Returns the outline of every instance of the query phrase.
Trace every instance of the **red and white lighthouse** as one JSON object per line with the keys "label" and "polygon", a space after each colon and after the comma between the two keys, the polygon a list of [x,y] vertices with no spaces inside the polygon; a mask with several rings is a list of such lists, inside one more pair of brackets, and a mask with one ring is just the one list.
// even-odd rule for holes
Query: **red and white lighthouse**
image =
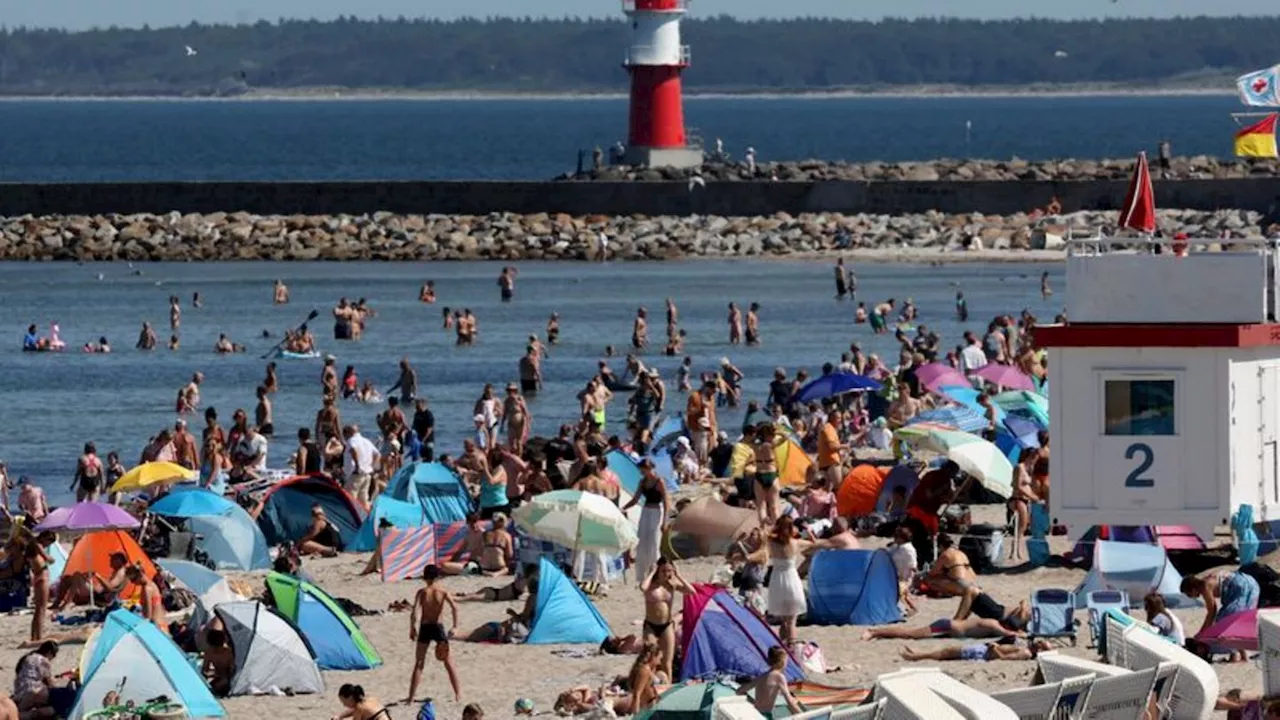
{"label": "red and white lighthouse", "polygon": [[688,10],[688,0],[623,0],[623,10],[629,18],[633,37],[624,64],[631,76],[628,144],[625,159],[628,164],[648,166],[689,167],[700,165],[703,159],[701,147],[691,147],[684,127],[681,74],[690,64],[689,47],[681,43],[680,22]]}

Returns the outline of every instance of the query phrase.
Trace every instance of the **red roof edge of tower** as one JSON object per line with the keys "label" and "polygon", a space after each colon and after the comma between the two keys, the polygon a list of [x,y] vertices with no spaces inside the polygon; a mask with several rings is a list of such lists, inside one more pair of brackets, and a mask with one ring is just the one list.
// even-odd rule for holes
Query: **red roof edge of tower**
{"label": "red roof edge of tower", "polygon": [[1079,323],[1075,324],[1038,326],[1033,331],[1035,343],[1040,347],[1093,348],[1191,348],[1195,347],[1216,348],[1239,348],[1280,346],[1280,324],[1269,323],[1263,324],[1104,324]]}
{"label": "red roof edge of tower", "polygon": [[687,11],[688,7],[688,0],[623,0],[623,6],[624,12],[633,10],[652,11]]}

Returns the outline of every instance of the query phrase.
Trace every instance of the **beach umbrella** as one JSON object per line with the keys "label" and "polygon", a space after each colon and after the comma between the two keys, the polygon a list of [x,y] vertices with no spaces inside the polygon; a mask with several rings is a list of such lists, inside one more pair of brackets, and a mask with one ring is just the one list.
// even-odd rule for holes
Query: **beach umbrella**
{"label": "beach umbrella", "polygon": [[194,488],[178,490],[171,492],[150,505],[149,511],[158,515],[186,518],[219,515],[235,507],[235,503],[205,489]]}
{"label": "beach umbrella", "polygon": [[[953,386],[949,385],[939,388],[936,392],[943,397],[968,408],[986,418],[986,409],[977,401],[982,392],[969,386]],[[997,422],[1002,421],[1006,413],[998,404],[993,403]]]}
{"label": "beach umbrella", "polygon": [[634,548],[638,542],[635,528],[612,501],[602,495],[574,490],[559,490],[538,495],[514,511],[513,516],[521,532],[536,539],[552,542],[576,550],[586,550],[605,553],[620,553]]}
{"label": "beach umbrella", "polygon": [[1220,650],[1242,650],[1255,651],[1259,650],[1258,629],[1258,610],[1254,609],[1234,613],[1218,620],[1195,635],[1195,639]]}
{"label": "beach umbrella", "polygon": [[994,395],[992,401],[996,406],[1011,413],[1025,417],[1033,421],[1043,429],[1048,429],[1050,423],[1049,416],[1049,402],[1046,397],[1037,393],[1020,390],[1015,390]]}
{"label": "beach umbrella", "polygon": [[1012,414],[1005,417],[1003,424],[1019,447],[1025,449],[1032,449],[1040,447],[1038,436],[1040,428],[1037,424],[1025,418]]}
{"label": "beach umbrella", "polygon": [[146,488],[159,484],[166,483],[196,480],[198,476],[196,472],[171,462],[148,462],[136,466],[127,472],[110,488],[110,492],[124,492]]}
{"label": "beach umbrella", "polygon": [[916,377],[926,388],[936,391],[945,386],[954,386],[967,387],[971,385],[970,381],[958,370],[942,363],[935,362],[925,364],[916,369]]}
{"label": "beach umbrella", "polygon": [[1036,386],[1034,380],[1019,369],[1009,365],[989,364],[973,372],[975,375],[997,386],[1017,390],[1033,391]]}
{"label": "beach umbrella", "polygon": [[971,408],[962,405],[939,407],[919,414],[909,420],[908,425],[913,425],[925,422],[948,426],[966,432],[982,432],[988,425],[985,415],[977,412]]}
{"label": "beach umbrella", "polygon": [[963,471],[976,479],[983,487],[1007,499],[1012,493],[1012,464],[1002,451],[994,444],[974,435],[956,430],[932,429],[920,433],[904,435],[903,431],[914,426],[908,426],[897,432],[897,437],[916,447],[937,452],[958,465]]}
{"label": "beach umbrella", "polygon": [[109,504],[90,502],[84,502],[56,509],[33,529],[38,532],[49,531],[81,531],[131,529],[141,525],[136,519],[121,508]]}
{"label": "beach umbrella", "polygon": [[818,377],[804,386],[793,395],[792,402],[807,403],[854,392],[877,391],[883,388],[881,383],[862,375],[848,372],[835,372]]}
{"label": "beach umbrella", "polygon": [[717,700],[734,696],[737,690],[732,686],[717,682],[707,683],[686,683],[672,687],[661,695],[652,707],[636,716],[636,720],[708,720],[712,718],[714,705]]}

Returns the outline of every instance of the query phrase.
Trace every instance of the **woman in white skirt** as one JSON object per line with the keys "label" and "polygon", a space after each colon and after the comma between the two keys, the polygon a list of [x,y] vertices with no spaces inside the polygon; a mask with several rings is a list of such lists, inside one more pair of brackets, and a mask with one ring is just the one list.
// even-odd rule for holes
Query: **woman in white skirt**
{"label": "woman in white skirt", "polygon": [[635,550],[635,561],[636,577],[642,580],[648,577],[659,557],[661,540],[669,512],[669,499],[665,483],[657,474],[653,462],[646,457],[639,465],[642,476],[636,493],[622,509],[624,513],[638,503],[644,503],[639,524],[638,538],[639,542]]}
{"label": "woman in white skirt", "polygon": [[803,584],[798,572],[798,567],[805,549],[813,543],[799,539],[792,520],[785,516],[778,518],[762,551],[769,564],[767,596],[767,609],[769,615],[781,620],[780,639],[786,649],[795,639],[795,629],[798,616],[806,611],[806,599]]}

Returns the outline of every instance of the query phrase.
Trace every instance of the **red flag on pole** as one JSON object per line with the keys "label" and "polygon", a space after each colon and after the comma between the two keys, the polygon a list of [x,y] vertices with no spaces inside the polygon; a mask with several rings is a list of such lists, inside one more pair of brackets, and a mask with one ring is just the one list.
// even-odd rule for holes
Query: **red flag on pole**
{"label": "red flag on pole", "polygon": [[1154,193],[1148,163],[1145,152],[1140,152],[1137,161],[1120,214],[1119,227],[1133,229],[1145,233],[1153,233],[1156,228]]}

